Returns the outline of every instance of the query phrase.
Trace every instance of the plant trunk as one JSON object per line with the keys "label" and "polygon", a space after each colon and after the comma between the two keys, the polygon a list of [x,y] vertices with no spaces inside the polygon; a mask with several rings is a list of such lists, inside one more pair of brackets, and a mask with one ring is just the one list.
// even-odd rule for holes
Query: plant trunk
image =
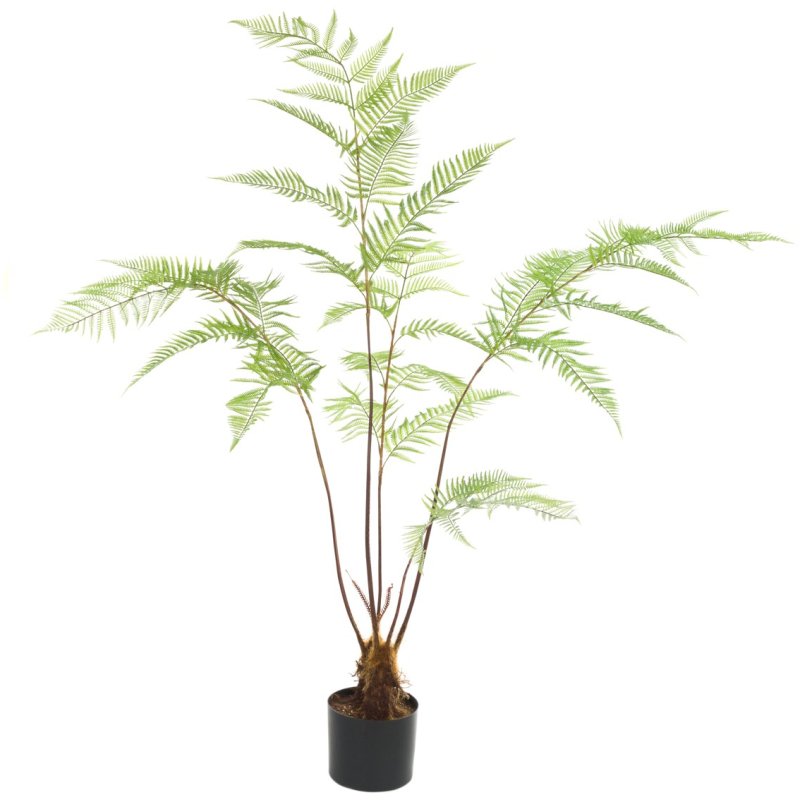
{"label": "plant trunk", "polygon": [[352,716],[373,720],[391,720],[406,716],[414,710],[410,697],[401,686],[406,682],[401,677],[397,664],[397,649],[380,636],[376,643],[373,637],[367,641],[365,651],[358,660],[355,675],[359,681],[344,711]]}

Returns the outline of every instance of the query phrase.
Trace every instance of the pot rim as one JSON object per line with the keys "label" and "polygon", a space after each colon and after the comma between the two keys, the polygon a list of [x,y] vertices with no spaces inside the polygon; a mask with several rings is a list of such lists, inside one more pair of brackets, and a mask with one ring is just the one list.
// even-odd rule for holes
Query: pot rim
{"label": "pot rim", "polygon": [[407,693],[413,704],[413,710],[408,714],[403,717],[391,720],[369,720],[351,716],[343,713],[332,706],[331,701],[334,695],[348,694],[352,694],[356,687],[350,686],[335,691],[328,696],[327,701],[328,709],[339,716],[349,720],[353,720],[366,723],[393,723],[401,722],[414,716],[417,712],[419,707],[419,703],[416,697],[407,692]]}

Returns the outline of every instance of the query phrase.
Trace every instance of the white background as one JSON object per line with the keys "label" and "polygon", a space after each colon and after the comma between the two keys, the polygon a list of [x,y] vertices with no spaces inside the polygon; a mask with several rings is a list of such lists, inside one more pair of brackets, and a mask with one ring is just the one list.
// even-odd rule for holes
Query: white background
{"label": "white background", "polygon": [[[242,238],[308,238],[333,248],[350,247],[322,211],[207,177],[290,164],[318,183],[337,175],[335,156],[314,131],[251,99],[306,80],[228,19],[282,11],[259,2],[142,2],[123,6],[80,1],[19,4],[3,12],[2,241],[2,537],[0,541],[0,798],[22,799],[344,797],[327,776],[325,697],[350,682],[356,647],[338,598],[322,491],[299,404],[279,397],[272,416],[229,455],[225,403],[236,391],[236,352],[221,345],[185,354],[121,397],[129,378],[156,345],[203,313],[187,302],[153,325],[97,344],[76,336],[32,335],[66,294],[114,270],[99,260],[151,254],[221,258]],[[697,294],[648,276],[624,275],[598,286],[611,299],[647,306],[686,341],[611,318],[585,317],[576,325],[619,392],[624,434],[551,372],[495,370],[492,382],[518,394],[453,438],[451,472],[498,466],[546,482],[553,494],[576,501],[582,522],[547,525],[519,512],[469,522],[474,551],[437,536],[400,661],[420,704],[416,773],[407,797],[610,798],[798,798],[800,675],[795,386],[798,248],[777,243],[746,250],[721,243],[687,266]],[[496,275],[539,249],[582,246],[584,232],[606,218],[656,225],[707,207],[731,209],[720,224],[799,238],[795,34],[788,3],[491,3],[482,9],[415,1],[397,5],[338,2],[339,16],[367,45],[392,26],[407,71],[437,64],[477,62],[419,116],[422,167],[472,144],[514,137],[437,228],[465,261],[454,279],[469,296],[438,309],[465,323],[475,319]],[[360,324],[315,332],[322,310],[342,287],[310,272],[291,256],[246,256],[248,273],[280,270],[304,312],[303,335],[329,365],[319,397],[334,386],[336,348],[359,347]],[[359,578],[362,451],[326,429],[323,438],[337,499],[345,565]],[[398,579],[402,526],[416,521],[434,466],[393,467],[388,516],[388,580]],[[323,24],[331,7],[310,2],[285,9]],[[430,354],[440,365],[462,370],[462,351]]]}

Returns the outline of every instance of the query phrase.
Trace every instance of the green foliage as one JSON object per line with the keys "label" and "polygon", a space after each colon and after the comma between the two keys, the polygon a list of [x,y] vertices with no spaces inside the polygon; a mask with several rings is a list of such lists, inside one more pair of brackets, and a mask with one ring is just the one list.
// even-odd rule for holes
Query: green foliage
{"label": "green foliage", "polygon": [[499,508],[524,509],[532,511],[543,520],[566,519],[576,519],[573,505],[542,494],[539,490],[541,485],[524,478],[514,476],[502,470],[493,470],[462,477],[448,479],[440,487],[432,489],[423,501],[428,514],[427,522],[407,527],[404,537],[405,551],[421,573],[423,566],[425,552],[423,546],[426,533],[431,526],[439,525],[457,541],[472,547],[463,532],[461,522],[466,514],[475,510],[485,510],[490,517]]}
{"label": "green foliage", "polygon": [[344,226],[356,223],[356,211],[338,187],[328,186],[323,190],[310,185],[293,169],[275,169],[271,171],[259,170],[217,178],[220,180],[268,189],[295,202],[309,202],[317,205],[328,211]]}
{"label": "green foliage", "polygon": [[[372,437],[381,481],[388,461],[413,461],[431,447],[440,445],[438,480],[424,500],[426,520],[406,528],[406,552],[421,571],[432,526],[469,545],[460,523],[474,509],[527,508],[543,519],[573,519],[572,505],[540,494],[540,485],[498,470],[458,478],[446,477],[445,460],[450,433],[457,426],[473,419],[508,392],[480,386],[493,361],[507,364],[537,361],[605,411],[619,427],[617,400],[603,371],[590,363],[588,344],[571,336],[568,326],[576,312],[603,312],[664,333],[674,333],[643,308],[634,309],[597,295],[586,285],[598,271],[634,270],[685,285],[683,258],[698,253],[701,242],[720,240],[742,245],[779,240],[760,232],[735,233],[706,225],[722,212],[705,211],[657,228],[610,222],[588,233],[584,248],[551,250],[526,257],[518,269],[499,276],[478,325],[464,326],[449,318],[459,292],[458,280],[444,280],[438,273],[455,268],[459,261],[434,237],[433,223],[509,140],[476,145],[435,163],[428,176],[416,185],[418,146],[416,114],[447,87],[467,65],[439,66],[401,75],[402,56],[390,60],[391,32],[362,49],[353,31],[340,30],[335,12],[323,26],[286,14],[234,21],[265,47],[281,47],[290,62],[303,71],[304,82],[283,92],[322,105],[311,107],[269,98],[261,102],[315,129],[335,145],[343,171],[335,185],[315,185],[293,169],[255,169],[218,179],[269,190],[294,202],[307,202],[323,209],[353,235],[353,258],[341,258],[315,244],[282,240],[274,230],[240,242],[230,257],[217,263],[159,258],[112,262],[123,272],[85,286],[57,310],[44,330],[113,336],[121,324],[151,324],[187,292],[216,308],[193,326],[169,338],[134,375],[131,385],[176,355],[209,342],[229,342],[244,353],[237,381],[249,386],[227,403],[233,449],[255,424],[268,416],[274,388],[299,396],[310,427],[326,490],[330,490],[312,417],[313,391],[323,365],[299,345],[292,326],[293,299],[279,294],[280,278],[249,279],[233,255],[262,249],[277,261],[298,253],[312,271],[340,279],[325,286],[327,305],[321,329],[354,316],[369,320],[372,350],[350,350],[341,358],[341,368],[354,380],[340,381],[336,396],[324,400],[324,409],[345,440]],[[462,377],[453,373],[446,357],[438,364],[430,339],[456,339],[475,360],[474,371]],[[448,300],[439,303],[434,317],[414,304],[435,294]],[[497,237],[503,213],[497,213],[486,235]]]}
{"label": "green foliage", "polygon": [[509,396],[509,392],[493,389],[462,389],[460,396],[453,395],[447,402],[426,408],[403,420],[386,431],[386,447],[385,462],[394,457],[406,461],[411,461],[427,447],[436,443],[435,435],[445,432],[450,424],[455,424],[475,418],[494,400],[503,397]]}

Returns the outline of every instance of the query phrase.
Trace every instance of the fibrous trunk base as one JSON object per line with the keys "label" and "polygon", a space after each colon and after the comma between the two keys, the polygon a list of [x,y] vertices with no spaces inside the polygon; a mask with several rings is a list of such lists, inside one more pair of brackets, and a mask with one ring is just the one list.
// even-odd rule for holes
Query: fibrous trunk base
{"label": "fibrous trunk base", "polygon": [[346,697],[338,697],[335,706],[337,710],[350,716],[373,720],[389,720],[404,717],[411,713],[414,709],[409,696],[401,686],[405,682],[401,677],[397,664],[396,648],[381,639],[376,644],[371,637],[367,644],[365,651],[357,662],[355,675],[359,681],[353,692]]}

